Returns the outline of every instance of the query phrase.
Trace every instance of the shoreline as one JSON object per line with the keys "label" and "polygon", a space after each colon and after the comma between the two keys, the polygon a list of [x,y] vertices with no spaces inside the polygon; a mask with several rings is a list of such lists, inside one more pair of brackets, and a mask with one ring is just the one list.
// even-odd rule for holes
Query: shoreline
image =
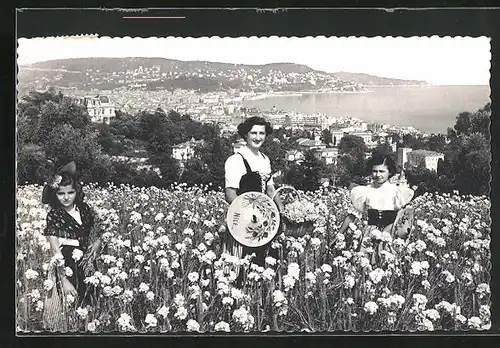
{"label": "shoreline", "polygon": [[[258,93],[254,96],[245,98],[245,100],[259,100],[272,97],[282,97],[301,96],[309,94],[359,94],[372,93],[376,91],[369,89],[364,90],[349,91],[329,90],[320,90],[314,91],[314,90],[295,92],[297,91],[284,91],[268,93],[262,92]],[[439,85],[426,85],[410,84],[408,85],[370,85],[365,87],[370,88],[388,88],[415,87],[422,88],[435,87],[439,87]]]}
{"label": "shoreline", "polygon": [[286,97],[301,96],[309,94],[358,94],[371,93],[375,91],[371,90],[363,90],[361,91],[313,91],[291,92],[293,91],[287,92],[282,92],[266,93],[256,94],[255,96],[249,97],[244,98],[244,100],[260,100],[273,97]]}

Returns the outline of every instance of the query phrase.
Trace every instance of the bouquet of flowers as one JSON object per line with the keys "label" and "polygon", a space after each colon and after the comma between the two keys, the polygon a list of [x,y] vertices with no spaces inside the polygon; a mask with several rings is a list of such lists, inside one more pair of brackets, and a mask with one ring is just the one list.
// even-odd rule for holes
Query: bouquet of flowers
{"label": "bouquet of flowers", "polygon": [[285,195],[282,199],[284,204],[284,210],[282,213],[281,217],[284,221],[286,226],[286,234],[296,237],[304,236],[307,233],[312,233],[317,222],[325,218],[327,212],[327,208],[324,204],[312,201],[304,192],[295,190],[293,187],[287,186],[282,186],[277,192],[283,189],[291,189],[293,193]]}

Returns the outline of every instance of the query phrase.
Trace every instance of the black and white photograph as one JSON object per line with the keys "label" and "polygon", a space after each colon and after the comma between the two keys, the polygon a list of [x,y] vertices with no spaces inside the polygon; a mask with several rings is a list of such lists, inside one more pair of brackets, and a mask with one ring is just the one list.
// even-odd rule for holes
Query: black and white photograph
{"label": "black and white photograph", "polygon": [[266,37],[113,37],[86,35],[79,37],[17,37],[17,153],[15,293],[16,331],[18,335],[42,332],[92,334],[226,333],[409,332],[442,332],[487,331],[491,328],[490,251],[491,162],[490,37],[427,36],[397,37],[270,36]]}

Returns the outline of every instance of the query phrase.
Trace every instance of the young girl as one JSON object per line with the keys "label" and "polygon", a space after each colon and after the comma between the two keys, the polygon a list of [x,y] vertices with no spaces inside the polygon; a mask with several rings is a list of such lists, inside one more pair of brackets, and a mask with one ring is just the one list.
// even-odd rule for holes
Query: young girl
{"label": "young girl", "polygon": [[89,205],[83,202],[84,194],[76,176],[76,166],[74,162],[70,162],[59,170],[52,180],[43,189],[42,202],[50,205],[51,209],[47,215],[45,233],[49,242],[52,256],[58,256],[64,258],[64,269],[58,269],[54,267],[51,271],[55,273],[56,289],[62,289],[62,296],[70,295],[74,297],[77,306],[85,306],[91,302],[91,293],[86,291],[85,276],[92,272],[101,246],[100,234],[95,230],[96,217]]}
{"label": "young girl", "polygon": [[[225,198],[230,205],[236,197],[244,192],[255,191],[265,193],[272,198],[276,190],[275,189],[271,173],[271,164],[269,158],[264,154],[260,150],[267,136],[272,133],[272,127],[263,117],[252,117],[247,119],[238,126],[238,134],[245,140],[246,145],[228,158],[225,163]],[[228,233],[226,233],[223,247],[225,251],[240,258],[252,253],[256,254],[253,262],[264,267],[264,261],[269,248],[269,244],[258,248],[249,248],[240,244]],[[280,212],[283,212],[283,205],[278,195],[276,195],[274,200]]]}
{"label": "young girl", "polygon": [[[344,233],[350,224],[357,218],[361,218],[363,215],[368,218],[368,224],[363,233],[363,237],[368,237],[375,230],[382,232],[387,232],[394,238],[398,237],[403,238],[407,238],[407,233],[400,231],[393,232],[393,224],[399,211],[407,205],[413,197],[414,191],[408,187],[404,178],[403,170],[400,175],[396,176],[396,166],[392,158],[387,155],[375,155],[368,160],[367,166],[371,171],[371,184],[367,185],[361,185],[351,188],[350,196],[353,207],[345,219],[339,233]],[[384,249],[386,243],[380,242],[375,242],[373,246],[374,250],[371,260],[372,264],[379,262],[380,256],[380,251]]]}

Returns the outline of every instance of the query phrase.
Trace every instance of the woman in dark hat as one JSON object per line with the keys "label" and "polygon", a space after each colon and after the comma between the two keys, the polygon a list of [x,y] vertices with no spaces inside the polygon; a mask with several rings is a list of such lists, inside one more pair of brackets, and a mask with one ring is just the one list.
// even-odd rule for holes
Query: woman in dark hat
{"label": "woman in dark hat", "polygon": [[100,232],[96,228],[96,215],[89,205],[83,201],[84,195],[82,188],[76,177],[76,164],[71,162],[61,168],[45,186],[42,195],[42,203],[50,205],[51,209],[47,215],[44,233],[50,244],[51,253],[55,258],[64,259],[64,267],[58,267],[53,263],[49,273],[55,281],[54,288],[65,298],[69,295],[73,296],[77,306],[84,306],[91,303],[91,294],[87,290],[84,282],[85,276],[90,275],[95,269],[95,262],[101,246]]}
{"label": "woman in dark hat", "polygon": [[[271,197],[275,196],[274,200],[280,212],[282,212],[284,208],[279,196],[274,194],[276,190],[273,182],[270,159],[265,154],[261,152],[261,148],[266,139],[272,132],[271,124],[261,117],[256,116],[247,119],[238,126],[238,134],[245,140],[246,145],[237,150],[237,152],[229,157],[225,163],[225,197],[227,202],[231,205],[235,198],[243,193],[251,191],[255,191],[264,193]],[[239,244],[228,232],[225,237],[224,246],[224,251],[240,258],[255,252],[256,256],[252,262],[261,266],[265,266],[265,258],[269,251],[269,244],[263,246],[258,248],[249,248]],[[239,268],[235,272],[239,274]]]}

